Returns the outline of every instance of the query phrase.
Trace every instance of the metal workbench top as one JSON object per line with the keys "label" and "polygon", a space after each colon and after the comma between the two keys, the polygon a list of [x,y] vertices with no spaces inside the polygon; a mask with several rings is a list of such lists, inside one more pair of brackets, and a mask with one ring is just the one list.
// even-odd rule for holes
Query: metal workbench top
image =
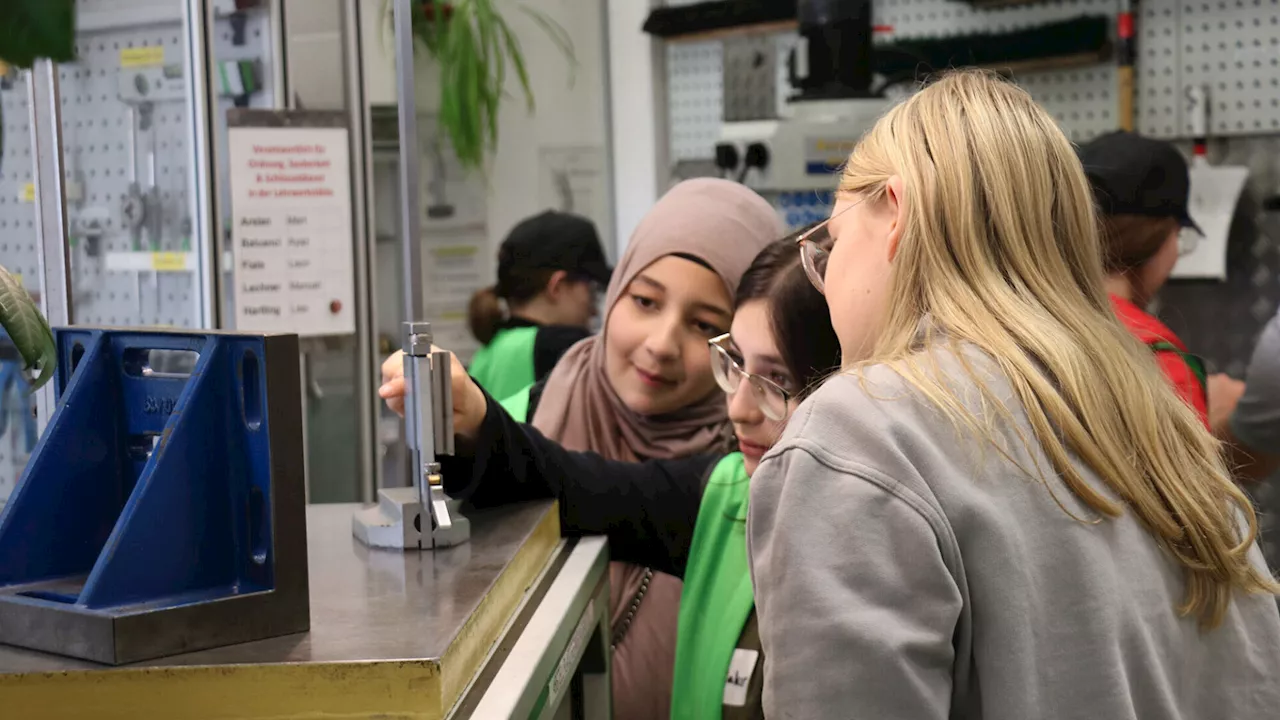
{"label": "metal workbench top", "polygon": [[[365,716],[381,713],[403,717],[443,717],[476,671],[524,594],[544,567],[560,538],[556,504],[546,501],[466,513],[473,526],[469,543],[436,552],[370,550],[353,538],[350,523],[356,504],[318,505],[308,507],[311,632],[180,655],[117,668],[0,645],[0,707],[23,710],[17,717],[70,716],[82,712],[102,717],[145,717],[181,702],[183,717],[304,717],[309,714]],[[218,707],[216,711],[192,714],[201,702]]]}

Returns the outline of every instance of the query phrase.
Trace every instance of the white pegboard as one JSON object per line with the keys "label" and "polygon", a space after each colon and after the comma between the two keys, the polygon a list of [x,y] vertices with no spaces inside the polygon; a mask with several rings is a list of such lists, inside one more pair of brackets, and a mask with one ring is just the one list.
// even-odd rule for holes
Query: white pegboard
{"label": "white pegboard", "polygon": [[1174,138],[1180,134],[1183,102],[1180,85],[1177,0],[1149,0],[1141,5],[1137,22],[1137,55],[1135,71],[1137,130],[1143,134],[1163,138]]}
{"label": "white pegboard", "polygon": [[718,136],[722,113],[723,92],[722,85],[722,44],[718,40],[693,43],[667,43],[666,48],[669,148],[671,162],[710,157]]}
{"label": "white pegboard", "polygon": [[1109,64],[1099,64],[1090,67],[1061,71],[1022,73],[1015,76],[1016,81],[1057,120],[1058,124],[1073,142],[1082,142],[1115,129],[1118,125],[1117,115],[1116,68]]}
{"label": "white pegboard", "polygon": [[[1207,86],[1210,103],[1210,130],[1213,135],[1254,135],[1280,132],[1280,0],[1217,0],[1175,3],[1171,0],[1156,0],[1153,4],[1158,10],[1173,5],[1177,13],[1177,39],[1180,52],[1175,70],[1180,72],[1181,91],[1193,86]],[[1180,113],[1180,136],[1188,136],[1191,131],[1186,113]]]}
{"label": "white pegboard", "polygon": [[[82,187],[80,201],[68,201],[68,218],[75,240],[72,251],[72,301],[77,322],[91,324],[192,326],[197,315],[191,297],[192,276],[188,274],[162,274],[139,283],[135,274],[106,271],[102,254],[135,250],[176,251],[188,249],[189,229],[193,221],[188,200],[189,123],[185,103],[180,100],[157,101],[152,107],[149,127],[143,128],[142,112],[136,108],[131,119],[138,131],[131,141],[129,107],[119,99],[120,72],[128,79],[134,70],[121,68],[121,52],[143,47],[163,48],[164,63],[181,63],[186,52],[180,24],[110,29],[77,36],[77,61],[60,67],[64,160],[69,181]],[[160,199],[159,239],[144,233],[137,243],[122,219],[122,206],[128,190],[131,163],[136,163],[137,180],[145,192],[151,170],[148,155],[154,149],[155,179]],[[90,256],[88,244],[74,232],[79,218],[87,212],[106,213],[105,234],[99,241],[98,255]]]}
{"label": "white pegboard", "polygon": [[35,206],[24,199],[27,195],[26,186],[31,182],[33,167],[30,146],[30,131],[25,79],[19,76],[7,89],[0,89],[0,104],[3,108],[4,146],[3,158],[0,162],[0,263],[12,272],[20,274],[28,288],[34,288],[38,270],[38,254],[35,239]]}

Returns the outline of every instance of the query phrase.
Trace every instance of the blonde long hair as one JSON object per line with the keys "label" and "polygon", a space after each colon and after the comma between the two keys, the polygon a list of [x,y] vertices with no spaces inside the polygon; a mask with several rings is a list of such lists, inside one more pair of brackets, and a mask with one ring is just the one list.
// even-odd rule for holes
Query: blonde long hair
{"label": "blonde long hair", "polygon": [[[888,308],[867,363],[888,363],[956,424],[980,433],[999,448],[994,420],[968,411],[953,385],[934,371],[918,339],[920,319],[930,316],[930,342],[972,343],[991,357],[1008,378],[1053,471],[1085,505],[1103,516],[1118,517],[1126,505],[1185,570],[1186,594],[1179,612],[1197,616],[1206,629],[1220,624],[1234,591],[1276,593],[1280,587],[1247,557],[1258,533],[1257,517],[1247,496],[1232,482],[1217,443],[1191,409],[1177,397],[1148,353],[1115,319],[1103,286],[1102,252],[1091,190],[1072,146],[1049,115],[1022,90],[989,72],[963,71],[947,75],[888,112],[854,150],[843,173],[838,191],[881,202],[891,175],[904,178],[904,220],[889,291]],[[1073,455],[1093,470],[1119,498],[1119,503],[1089,484],[1073,462]],[[1011,414],[971,371],[986,408],[1011,421]]]}

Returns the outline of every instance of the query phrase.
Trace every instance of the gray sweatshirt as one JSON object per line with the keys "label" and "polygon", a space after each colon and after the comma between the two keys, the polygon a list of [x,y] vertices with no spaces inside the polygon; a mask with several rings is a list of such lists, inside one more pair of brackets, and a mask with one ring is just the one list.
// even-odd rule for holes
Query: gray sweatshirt
{"label": "gray sweatshirt", "polygon": [[[1195,619],[1175,612],[1184,597],[1183,574],[1130,513],[1091,525],[1072,519],[1058,503],[1082,519],[1097,517],[1055,477],[1046,484],[1016,466],[991,444],[957,428],[887,367],[869,368],[865,385],[849,375],[832,378],[802,405],[751,481],[748,545],[765,656],[764,703],[769,719],[963,720],[1216,720],[1280,718],[1280,613],[1272,596],[1237,596],[1221,627],[1202,633]],[[1038,446],[1030,453],[1017,437],[1035,438],[1008,382],[988,357],[968,350],[966,358],[1013,414],[1014,422],[994,421],[1005,450],[1024,468],[1051,467]],[[938,350],[939,368],[950,378],[962,377],[958,358]],[[971,394],[963,401],[973,410],[980,402]],[[1105,485],[1085,469],[1096,488]],[[1250,554],[1262,566],[1257,547]]]}

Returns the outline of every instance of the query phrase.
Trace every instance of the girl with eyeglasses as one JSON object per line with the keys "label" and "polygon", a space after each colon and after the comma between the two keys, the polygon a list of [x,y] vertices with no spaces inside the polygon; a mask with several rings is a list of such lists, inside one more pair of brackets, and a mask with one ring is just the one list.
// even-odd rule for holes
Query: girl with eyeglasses
{"label": "girl with eyeglasses", "polygon": [[613,558],[645,564],[684,579],[680,605],[670,718],[762,718],[761,681],[763,662],[746,559],[745,524],[749,478],[802,397],[839,364],[838,341],[828,321],[824,302],[805,277],[793,236],[773,244],[759,254],[738,285],[731,331],[710,341],[713,374],[722,391],[740,450],[729,454],[708,452],[684,458],[630,463],[609,460],[597,454],[573,452],[544,437],[536,428],[518,423],[454,366],[455,430],[472,450],[469,456],[443,459],[448,494],[484,506],[555,496],[561,503],[561,528],[568,534],[607,534]]}
{"label": "girl with eyeglasses", "polygon": [[[709,340],[726,333],[733,318],[733,299],[741,277],[758,253],[782,234],[778,215],[765,199],[741,184],[712,177],[682,181],[669,190],[641,220],[611,278],[604,305],[604,325],[599,335],[571,347],[544,381],[501,401],[516,420],[528,420],[541,434],[570,450],[594,452],[607,459],[625,462],[682,458],[709,453],[723,454],[730,445],[730,426],[711,366]],[[680,581],[656,567],[615,561],[610,563],[610,614],[614,648],[612,665],[616,720],[657,720],[668,717],[681,590]],[[403,408],[402,360],[395,355],[383,365],[384,385],[380,393],[394,410]]]}
{"label": "girl with eyeglasses", "polygon": [[860,140],[843,169],[828,232],[835,239],[825,265],[810,251],[842,350],[843,369],[806,398],[751,480],[747,538],[762,643],[768,655],[763,692],[767,717],[986,720],[1273,718],[1280,703],[1280,622],[1274,581],[1257,546],[1258,520],[1248,497],[1233,484],[1213,436],[1165,379],[1151,353],[1118,322],[1107,296],[1094,200],[1079,158],[1053,119],[1022,90],[992,73],[950,73],[892,109]]}
{"label": "girl with eyeglasses", "polygon": [[1202,360],[1191,353],[1175,333],[1144,309],[1169,278],[1181,254],[1195,248],[1195,237],[1202,232],[1188,213],[1189,175],[1186,161],[1172,144],[1119,130],[1099,137],[1080,147],[1079,155],[1100,211],[1105,287],[1115,312],[1127,329],[1154,353],[1164,374],[1207,426],[1207,378]]}

